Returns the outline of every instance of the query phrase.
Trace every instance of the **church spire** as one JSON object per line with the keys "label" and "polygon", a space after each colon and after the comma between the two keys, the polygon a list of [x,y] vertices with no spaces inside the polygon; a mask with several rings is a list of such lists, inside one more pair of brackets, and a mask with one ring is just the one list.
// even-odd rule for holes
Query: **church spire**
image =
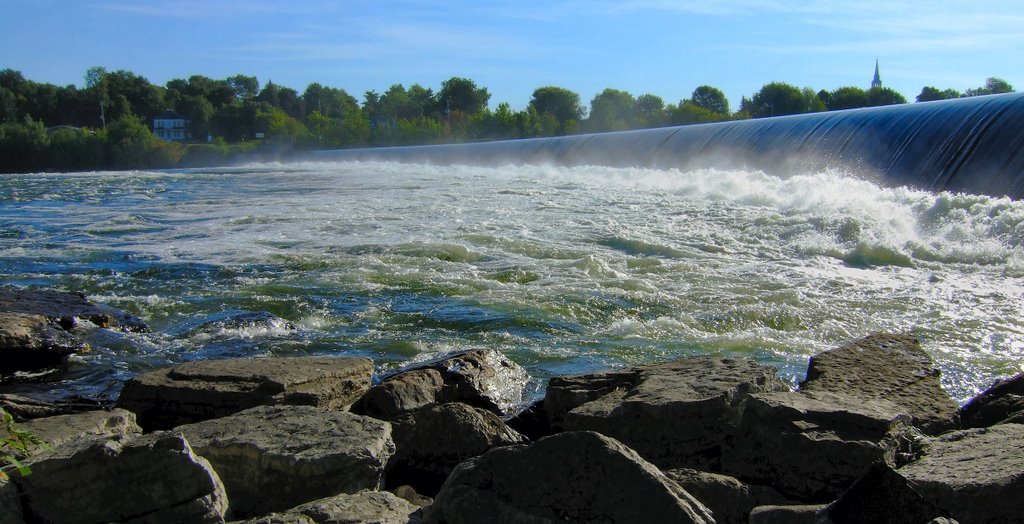
{"label": "church spire", "polygon": [[880,78],[879,67],[879,63],[876,57],[876,63],[874,75],[871,85],[872,88],[879,88],[883,85]]}

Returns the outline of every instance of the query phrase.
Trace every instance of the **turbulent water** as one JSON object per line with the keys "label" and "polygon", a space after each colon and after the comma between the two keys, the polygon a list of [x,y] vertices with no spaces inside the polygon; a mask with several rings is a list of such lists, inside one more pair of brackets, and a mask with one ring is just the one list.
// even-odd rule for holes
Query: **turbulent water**
{"label": "turbulent water", "polygon": [[[879,330],[914,333],[942,370],[944,387],[961,402],[998,378],[1024,370],[1024,201],[884,188],[838,173],[795,173],[785,180],[750,171],[682,171],[581,167],[456,167],[350,162],[252,166],[214,170],[0,176],[0,274],[9,285],[76,291],[144,318],[154,333],[130,334],[95,329],[87,337],[94,351],[75,357],[68,369],[4,384],[2,390],[114,399],[123,379],[147,370],[186,360],[275,355],[337,354],[371,356],[382,372],[459,349],[497,348],[530,371],[538,395],[547,377],[699,354],[742,356],[777,366],[784,378],[802,380],[808,356]],[[269,312],[289,322],[234,323],[227,321],[244,312]]]}

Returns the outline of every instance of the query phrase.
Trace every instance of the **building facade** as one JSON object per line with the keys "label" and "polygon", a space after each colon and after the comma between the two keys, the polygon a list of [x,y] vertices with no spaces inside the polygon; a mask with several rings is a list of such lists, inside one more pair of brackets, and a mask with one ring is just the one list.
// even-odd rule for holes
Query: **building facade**
{"label": "building facade", "polygon": [[187,126],[187,119],[169,110],[153,118],[153,131],[156,136],[167,141],[183,141],[191,139]]}

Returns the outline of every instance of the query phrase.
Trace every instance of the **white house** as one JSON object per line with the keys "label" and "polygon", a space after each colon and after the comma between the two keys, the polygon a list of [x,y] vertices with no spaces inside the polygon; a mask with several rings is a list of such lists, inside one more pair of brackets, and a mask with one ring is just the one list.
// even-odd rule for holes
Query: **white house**
{"label": "white house", "polygon": [[182,141],[190,139],[190,135],[187,126],[187,119],[169,110],[153,118],[153,131],[156,136],[164,140],[171,141]]}

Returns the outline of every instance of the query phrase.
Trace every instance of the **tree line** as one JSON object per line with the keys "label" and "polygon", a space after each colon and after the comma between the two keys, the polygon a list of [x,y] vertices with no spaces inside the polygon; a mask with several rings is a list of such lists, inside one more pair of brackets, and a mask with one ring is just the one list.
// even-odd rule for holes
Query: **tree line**
{"label": "tree line", "polygon": [[[901,94],[885,86],[866,89],[850,86],[817,91],[780,82],[768,83],[733,110],[722,90],[703,84],[675,105],[651,93],[636,96],[626,91],[608,88],[597,94],[586,108],[576,92],[557,86],[537,87],[525,109],[516,112],[505,102],[490,110],[490,93],[471,79],[456,77],[443,81],[437,91],[421,85],[394,84],[382,92],[366,91],[361,101],[343,89],[310,83],[303,92],[269,81],[261,86],[256,76],[237,75],[220,80],[198,75],[157,85],[129,71],[92,67],[86,72],[84,88],[33,82],[12,68],[0,71],[0,172],[165,167],[222,163],[238,156],[268,155],[293,150],[428,144],[537,137],[703,123],[907,103]],[[190,141],[184,143],[160,141],[151,131],[152,118],[169,110],[186,118]],[[984,86],[963,92],[926,86],[916,98],[918,102],[1014,91],[1002,78],[988,78]]]}

